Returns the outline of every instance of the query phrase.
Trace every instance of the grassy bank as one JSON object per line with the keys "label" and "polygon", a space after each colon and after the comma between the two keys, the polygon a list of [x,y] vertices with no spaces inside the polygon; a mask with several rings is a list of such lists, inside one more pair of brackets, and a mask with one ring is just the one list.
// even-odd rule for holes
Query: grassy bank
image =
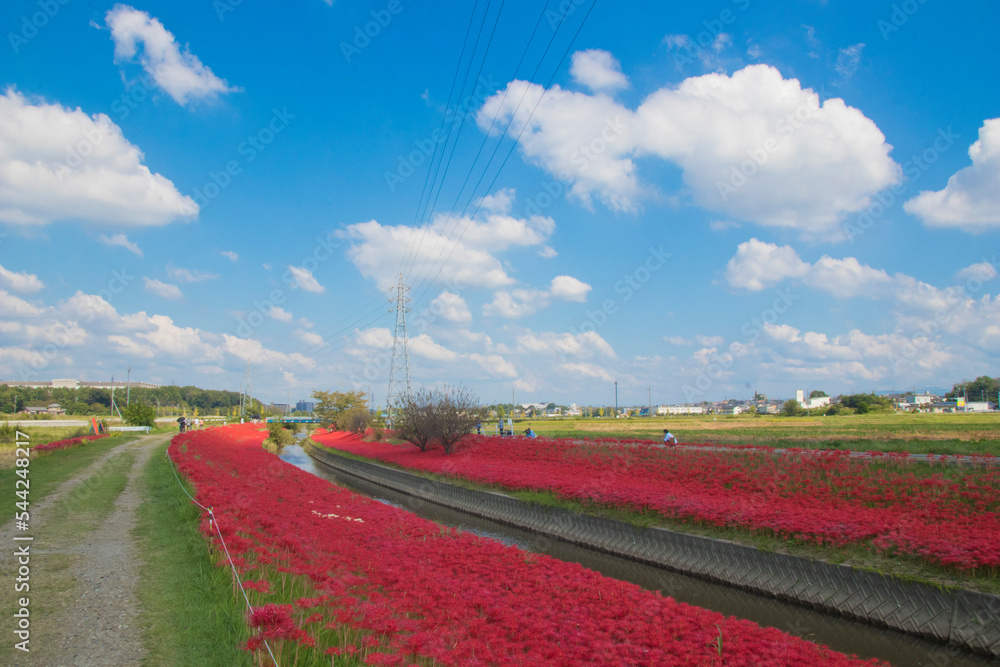
{"label": "grassy bank", "polygon": [[663,428],[668,428],[684,443],[744,444],[789,448],[847,449],[861,451],[905,451],[913,453],[956,454],[989,454],[1000,456],[1000,413],[938,414],[922,414],[899,413],[813,417],[790,417],[738,415],[698,415],[666,417],[617,419],[593,419],[573,418],[525,420],[517,422],[515,429],[518,433],[529,427],[541,436],[577,438],[620,438],[661,440]]}
{"label": "grassy bank", "polygon": [[210,559],[207,543],[198,530],[200,513],[181,488],[166,457],[166,443],[153,454],[143,473],[142,488],[143,503],[138,510],[138,522],[134,532],[142,559],[140,597],[141,612],[139,621],[144,633],[144,643],[150,652],[144,664],[158,667],[196,665],[227,667],[252,664],[251,654],[238,648],[246,639],[243,599],[234,593],[230,569],[214,566]]}
{"label": "grassy bank", "polygon": [[[33,503],[39,501],[63,482],[73,477],[111,449],[121,444],[134,440],[134,435],[104,438],[75,447],[51,452],[37,458],[32,457],[29,476],[30,484],[30,498]],[[0,449],[0,457],[7,464],[0,468],[0,488],[13,490],[17,472],[14,467],[15,449],[14,444],[4,444]],[[53,440],[37,439],[33,436],[30,441],[32,447]]]}

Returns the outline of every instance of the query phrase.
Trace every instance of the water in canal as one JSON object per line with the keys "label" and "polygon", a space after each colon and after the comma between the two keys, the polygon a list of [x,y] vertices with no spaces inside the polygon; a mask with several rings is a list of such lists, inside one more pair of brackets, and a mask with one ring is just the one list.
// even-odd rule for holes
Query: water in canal
{"label": "water in canal", "polygon": [[290,445],[283,450],[282,459],[338,485],[431,520],[527,550],[578,563],[610,577],[631,582],[650,590],[659,591],[680,601],[732,616],[748,619],[826,645],[835,650],[865,658],[878,657],[900,667],[963,667],[996,665],[995,661],[952,647],[786,603],[767,597],[632,561],[521,530],[405,495],[319,464],[309,457],[299,445]]}

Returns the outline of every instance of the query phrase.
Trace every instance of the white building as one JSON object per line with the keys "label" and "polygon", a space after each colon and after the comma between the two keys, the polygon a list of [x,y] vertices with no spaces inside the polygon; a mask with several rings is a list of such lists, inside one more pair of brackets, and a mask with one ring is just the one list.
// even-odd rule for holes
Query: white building
{"label": "white building", "polygon": [[705,412],[704,407],[699,405],[695,406],[681,406],[683,405],[665,406],[661,405],[657,407],[657,415],[663,416],[664,415],[704,414]]}
{"label": "white building", "polygon": [[829,406],[831,401],[831,397],[827,396],[805,399],[804,394],[804,390],[796,390],[796,400],[802,408],[809,409],[814,409]]}

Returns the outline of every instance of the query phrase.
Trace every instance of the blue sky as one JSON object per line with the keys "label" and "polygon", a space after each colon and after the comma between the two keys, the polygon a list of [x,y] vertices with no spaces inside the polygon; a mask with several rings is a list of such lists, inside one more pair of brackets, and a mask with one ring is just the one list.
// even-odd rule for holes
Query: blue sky
{"label": "blue sky", "polygon": [[941,3],[729,0],[710,3],[477,2],[443,8],[433,3],[296,0],[277,8],[256,3],[87,3],[39,0],[3,4],[0,63],[0,378],[121,378],[131,364],[133,379],[238,390],[249,362],[255,394],[266,400],[295,402],[315,389],[372,389],[377,403],[384,401],[395,318],[390,301],[400,273],[409,288],[409,348],[413,385],[465,384],[486,401],[613,404],[616,380],[620,404],[676,403],[820,389],[830,394],[945,386],[997,370],[1000,330],[997,250],[1000,225],[1000,94],[995,84],[997,3],[969,2],[960,13]]}

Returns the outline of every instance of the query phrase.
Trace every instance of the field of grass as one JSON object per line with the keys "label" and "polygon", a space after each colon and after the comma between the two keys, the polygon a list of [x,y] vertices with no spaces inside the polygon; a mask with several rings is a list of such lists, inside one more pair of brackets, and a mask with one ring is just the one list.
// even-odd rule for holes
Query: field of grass
{"label": "field of grass", "polygon": [[683,443],[739,444],[791,448],[846,449],[860,451],[904,451],[912,453],[957,454],[989,454],[1000,456],[1000,413],[938,414],[899,413],[838,416],[798,417],[735,415],[697,415],[668,417],[613,419],[589,419],[575,418],[522,420],[514,425],[518,433],[529,427],[543,437],[644,439],[661,441],[663,428],[668,428]]}

